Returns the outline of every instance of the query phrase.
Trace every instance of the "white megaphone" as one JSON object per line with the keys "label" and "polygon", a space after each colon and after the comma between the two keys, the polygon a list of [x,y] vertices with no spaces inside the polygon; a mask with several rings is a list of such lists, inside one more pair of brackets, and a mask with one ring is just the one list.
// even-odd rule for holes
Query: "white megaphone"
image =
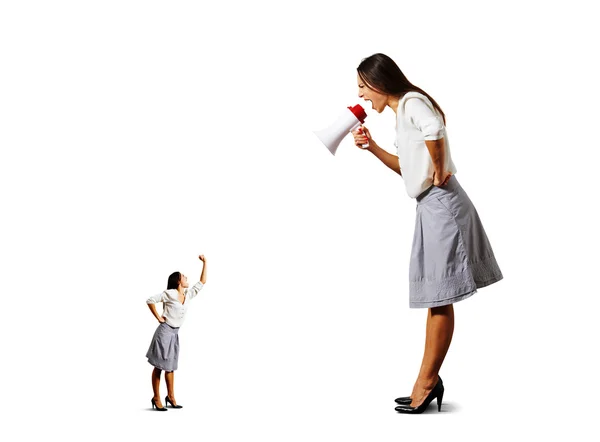
{"label": "white megaphone", "polygon": [[[367,116],[366,111],[358,104],[352,107],[349,106],[338,118],[334,123],[325,129],[313,132],[328,149],[334,156],[338,147],[338,146],[346,135],[360,126],[364,121]],[[368,144],[364,144],[363,148],[368,147]]]}

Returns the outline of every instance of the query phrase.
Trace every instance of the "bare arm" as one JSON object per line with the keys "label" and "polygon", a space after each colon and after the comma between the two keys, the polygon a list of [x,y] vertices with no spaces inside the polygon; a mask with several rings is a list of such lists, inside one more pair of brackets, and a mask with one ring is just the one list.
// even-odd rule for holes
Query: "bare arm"
{"label": "bare arm", "polygon": [[151,304],[147,304],[150,310],[157,320],[162,323],[163,322],[165,321],[163,317],[159,316],[159,315],[156,309],[155,304],[149,303]]}
{"label": "bare arm", "polygon": [[206,282],[206,267],[207,263],[206,262],[206,258],[203,256],[205,255],[200,255],[199,258],[203,263],[203,265],[200,278],[200,282],[203,284],[207,283]]}
{"label": "bare arm", "polygon": [[372,153],[384,164],[389,168],[400,175],[402,175],[399,163],[399,158],[395,155],[391,154],[377,145],[371,139],[369,142],[369,146],[367,149]]}
{"label": "bare arm", "polygon": [[440,187],[445,185],[451,176],[445,168],[446,162],[446,145],[444,137],[444,119],[430,106],[426,102],[419,98],[414,97],[408,99],[405,103],[405,117],[422,135],[432,161],[434,172],[433,177],[433,185]]}
{"label": "bare arm", "polygon": [[378,146],[378,145],[371,137],[367,128],[361,126],[362,132],[360,129],[356,131],[352,132],[356,144],[359,148],[364,144],[369,143],[367,150],[374,154],[379,160],[389,168],[400,175],[402,175],[398,157],[390,153]]}
{"label": "bare arm", "polygon": [[434,169],[433,184],[436,186],[444,186],[451,175],[444,169],[446,155],[445,154],[445,143],[444,138],[436,140],[426,140],[425,143],[432,159]]}

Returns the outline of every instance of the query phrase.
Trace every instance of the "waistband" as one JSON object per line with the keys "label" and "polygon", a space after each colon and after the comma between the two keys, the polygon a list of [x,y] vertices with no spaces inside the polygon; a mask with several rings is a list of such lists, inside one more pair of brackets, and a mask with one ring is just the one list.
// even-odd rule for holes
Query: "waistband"
{"label": "waistband", "polygon": [[461,187],[455,175],[452,175],[444,187],[438,187],[433,185],[418,195],[416,199],[418,204],[428,200],[429,198],[453,192]]}
{"label": "waistband", "polygon": [[170,325],[165,321],[166,322],[163,322],[159,325],[163,325],[163,324],[171,329],[176,330],[180,329],[178,328],[180,327],[174,327]]}

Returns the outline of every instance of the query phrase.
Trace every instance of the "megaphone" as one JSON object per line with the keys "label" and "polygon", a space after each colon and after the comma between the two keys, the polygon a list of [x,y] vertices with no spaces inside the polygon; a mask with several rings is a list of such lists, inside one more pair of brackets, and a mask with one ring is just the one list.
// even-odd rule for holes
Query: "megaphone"
{"label": "megaphone", "polygon": [[[348,108],[335,120],[333,124],[326,128],[318,131],[313,132],[334,156],[338,147],[338,146],[346,135],[360,126],[364,121],[367,116],[366,111],[358,104],[352,107],[348,106]],[[363,148],[368,147],[368,144],[363,146]]]}

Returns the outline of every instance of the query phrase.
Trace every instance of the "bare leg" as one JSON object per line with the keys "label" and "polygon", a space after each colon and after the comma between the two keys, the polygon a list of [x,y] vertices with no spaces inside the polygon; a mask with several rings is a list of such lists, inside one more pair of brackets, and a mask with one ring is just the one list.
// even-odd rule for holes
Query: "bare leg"
{"label": "bare leg", "polygon": [[421,404],[438,382],[438,374],[451,342],[454,328],[454,313],[452,304],[429,309],[426,328],[426,341],[424,354],[420,372],[411,396],[412,400],[411,406],[415,407]]}
{"label": "bare leg", "polygon": [[[425,341],[424,356],[417,380],[421,378],[424,372],[425,362],[425,354],[427,350],[431,345],[430,343],[432,334],[431,330],[431,309],[428,309],[426,324],[426,332]],[[410,397],[414,398],[417,392],[416,390],[418,386],[418,382],[414,384],[413,390]]]}
{"label": "bare leg", "polygon": [[157,407],[159,408],[163,408],[162,404],[160,400],[160,394],[159,390],[160,384],[161,370],[157,368],[154,368],[152,374],[152,384],[154,395],[154,399]]}
{"label": "bare leg", "polygon": [[168,398],[169,398],[173,405],[177,405],[174,394],[174,373],[175,372],[171,371],[169,372],[165,372],[165,376],[167,387]]}

